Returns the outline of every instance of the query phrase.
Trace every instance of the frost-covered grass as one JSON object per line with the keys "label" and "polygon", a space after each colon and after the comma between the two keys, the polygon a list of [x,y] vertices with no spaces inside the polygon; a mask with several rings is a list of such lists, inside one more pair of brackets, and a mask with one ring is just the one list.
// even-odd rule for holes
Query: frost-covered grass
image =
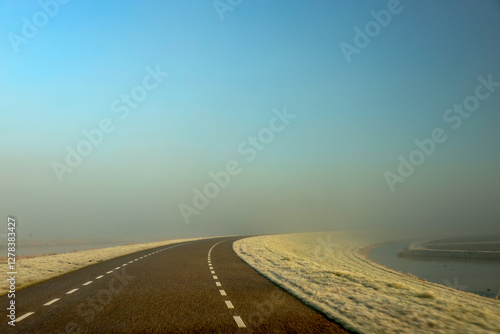
{"label": "frost-covered grass", "polygon": [[[32,258],[24,258],[16,261],[16,289],[22,288],[84,267],[124,255],[143,250],[181,242],[197,240],[203,238],[193,238],[191,239],[178,239],[138,244],[133,244],[106,248],[77,251],[69,253],[50,255]],[[0,281],[0,295],[5,294],[8,290],[8,281],[5,279]],[[0,271],[4,273],[9,273],[7,260],[3,260],[0,264]]]}
{"label": "frost-covered grass", "polygon": [[393,271],[370,261],[363,255],[365,247],[394,239],[395,235],[367,232],[325,232],[321,233],[295,234],[254,237],[240,240],[234,243],[233,248],[242,259],[262,274],[309,305],[352,330],[362,333],[500,333],[500,301],[480,296],[421,280],[413,276]]}

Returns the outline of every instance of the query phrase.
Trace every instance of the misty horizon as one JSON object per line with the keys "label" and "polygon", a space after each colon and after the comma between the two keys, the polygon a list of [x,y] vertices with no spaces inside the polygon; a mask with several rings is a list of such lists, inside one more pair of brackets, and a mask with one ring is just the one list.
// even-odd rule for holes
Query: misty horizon
{"label": "misty horizon", "polygon": [[[17,216],[19,238],[45,239],[167,238],[341,230],[407,230],[415,235],[498,234],[500,199],[498,109],[500,98],[499,46],[495,33],[500,30],[498,3],[381,1],[361,4],[308,3],[294,2],[287,5],[248,1],[227,11],[210,3],[94,4],[72,2],[49,10],[36,3],[1,3],[2,39],[1,129],[0,214]],[[38,22],[48,10],[46,24]]]}

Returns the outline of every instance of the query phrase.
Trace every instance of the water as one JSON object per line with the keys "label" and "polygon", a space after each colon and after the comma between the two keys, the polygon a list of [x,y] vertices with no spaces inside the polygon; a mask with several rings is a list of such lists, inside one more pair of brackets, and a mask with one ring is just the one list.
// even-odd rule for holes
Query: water
{"label": "water", "polygon": [[[33,241],[29,240],[25,241],[22,240],[16,243],[16,255],[32,255],[51,254],[55,253],[59,254],[90,249],[97,249],[117,246],[135,243],[143,243],[157,241],[157,239],[142,237],[137,237],[135,238],[131,237],[129,238],[122,238],[102,240],[88,240],[84,239],[78,240],[63,239],[57,240],[39,240]],[[4,240],[0,239],[0,256],[7,256],[7,243],[5,238]]]}
{"label": "water", "polygon": [[460,289],[469,292],[488,297],[493,298],[500,292],[500,261],[487,261],[477,260],[469,261],[450,259],[413,259],[403,258],[398,256],[398,251],[408,247],[409,243],[399,243],[379,247],[372,250],[369,254],[370,259],[391,269],[405,273],[409,273],[428,281]]}
{"label": "water", "polygon": [[[117,246],[125,244],[126,243],[115,242],[117,243],[96,243],[68,245],[55,245],[23,246],[17,246],[16,251],[16,255],[36,255],[57,253],[58,254],[71,252],[77,250],[77,251],[91,249],[96,249]],[[7,245],[0,245],[0,254],[3,256],[7,256]]]}

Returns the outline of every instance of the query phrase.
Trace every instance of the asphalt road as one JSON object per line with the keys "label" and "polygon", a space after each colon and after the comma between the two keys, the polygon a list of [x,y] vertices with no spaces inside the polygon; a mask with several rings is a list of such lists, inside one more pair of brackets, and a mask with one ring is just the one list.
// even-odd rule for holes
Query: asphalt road
{"label": "asphalt road", "polygon": [[16,320],[15,327],[8,325],[7,311],[8,299],[6,295],[0,297],[0,301],[4,314],[0,329],[0,333],[200,333],[347,333],[349,332],[304,304],[262,276],[242,261],[233,251],[232,243],[241,237],[223,237],[165,246],[131,254],[87,267],[18,291],[16,295]]}

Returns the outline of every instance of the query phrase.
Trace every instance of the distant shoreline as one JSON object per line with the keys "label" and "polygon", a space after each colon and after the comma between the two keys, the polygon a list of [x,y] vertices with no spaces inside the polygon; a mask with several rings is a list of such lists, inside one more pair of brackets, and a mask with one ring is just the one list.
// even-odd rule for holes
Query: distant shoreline
{"label": "distant shoreline", "polygon": [[416,242],[409,245],[409,247],[397,253],[400,257],[411,258],[437,258],[452,259],[475,260],[487,260],[500,261],[500,236],[481,236],[483,237],[459,238],[446,238]]}
{"label": "distant shoreline", "polygon": [[[365,257],[366,253],[372,248],[394,243],[390,240],[408,240],[405,234],[396,232],[352,231],[323,232],[258,236],[239,240],[233,243],[233,248],[240,258],[268,279],[320,312],[352,331],[363,333],[472,333],[499,332],[499,316],[500,304],[498,300],[478,295],[451,287],[423,280],[413,275],[398,272],[377,263]],[[421,319],[428,321],[415,323]]]}

